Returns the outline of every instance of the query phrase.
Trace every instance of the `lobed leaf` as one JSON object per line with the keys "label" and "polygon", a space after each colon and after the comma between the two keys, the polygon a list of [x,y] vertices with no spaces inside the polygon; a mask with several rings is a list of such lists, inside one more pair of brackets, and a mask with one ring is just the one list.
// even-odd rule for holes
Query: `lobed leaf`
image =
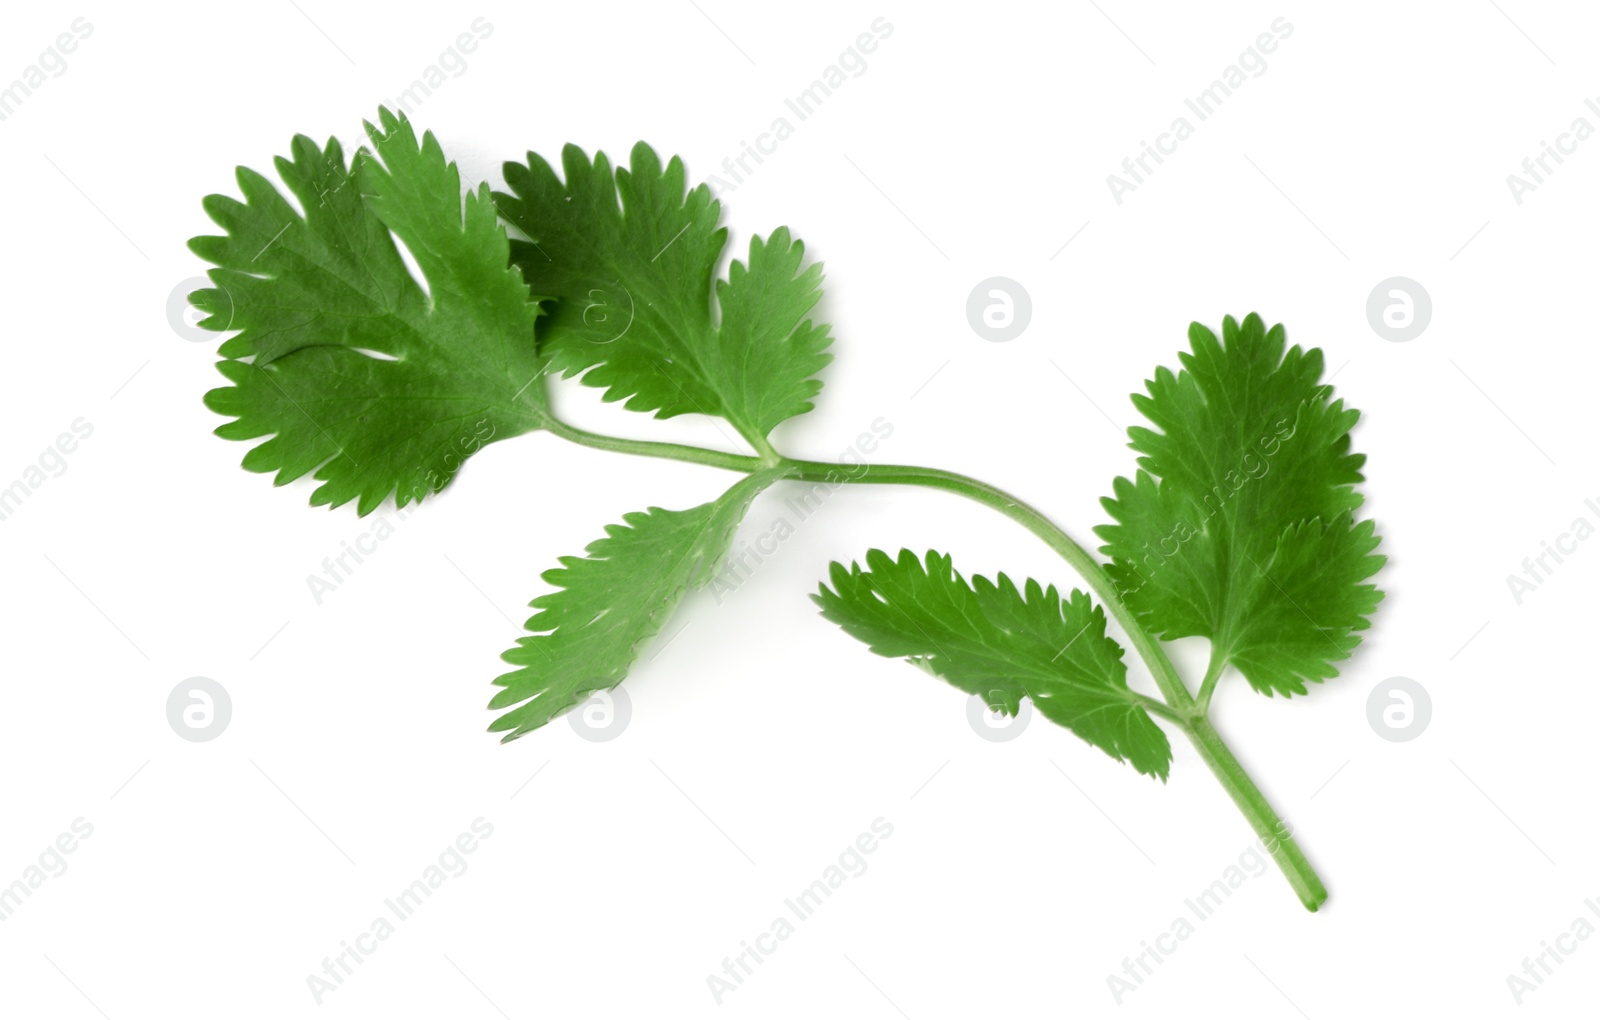
{"label": "lobed leaf", "polygon": [[1305,694],[1306,684],[1337,676],[1336,662],[1348,658],[1382,595],[1367,579],[1383,566],[1373,524],[1355,519],[1364,456],[1352,453],[1350,431],[1359,417],[1322,382],[1322,352],[1286,347],[1283,326],[1269,329],[1253,314],[1241,323],[1225,318],[1222,341],[1198,322],[1190,326],[1191,351],[1180,354],[1181,372],[1160,369],[1133,403],[1158,428],[1130,427],[1131,446],[1140,453],[1135,479],[1118,478],[1104,505],[1115,523],[1096,528],[1112,561],[1106,568],[1126,603],[1152,635],[1166,639],[1201,635],[1261,693]]}
{"label": "lobed leaf", "polygon": [[752,474],[717,499],[682,512],[655,508],[625,515],[622,524],[608,526],[604,537],[588,545],[585,557],[563,557],[560,566],[544,573],[541,579],[560,589],[535,599],[530,605],[538,610],[525,624],[529,633],[502,657],[518,668],[495,679],[494,684],[503,688],[489,703],[491,709],[511,708],[491,724],[490,732],[508,731],[504,742],[520,737],[584,702],[596,691],[614,687],[624,679],[641,646],[658,632],[687,592],[710,583],[726,555],[735,530],[755,496],[783,472],[776,470]]}
{"label": "lobed leaf", "polygon": [[[348,166],[337,140],[320,149],[304,135],[293,139],[292,160],[278,158],[276,170],[301,207],[298,211],[266,178],[242,167],[236,176],[245,201],[212,194],[203,205],[226,235],[193,238],[190,249],[216,266],[209,274],[214,286],[190,295],[207,329],[240,331],[221,346],[218,368],[231,385],[209,391],[206,406],[234,420],[215,430],[226,439],[271,437],[248,452],[243,466],[256,472],[275,472],[278,485],[311,473],[321,482],[310,501],[337,506],[355,499],[361,515],[376,509],[391,492],[401,507],[447,485],[466,458],[487,443],[542,427],[547,408],[533,326],[540,309],[509,259],[508,242],[485,184],[462,198],[459,175],[430,132],[418,143],[409,121],[384,109],[378,126],[366,125],[377,156],[362,150]],[[395,235],[411,251],[426,282],[425,290],[401,258]]]}
{"label": "lobed leaf", "polygon": [[641,141],[632,151],[629,167],[613,169],[604,152],[592,159],[571,144],[562,151],[564,182],[542,158],[529,152],[527,164],[507,163],[503,172],[511,193],[495,193],[502,215],[530,239],[512,242],[512,257],[535,292],[559,299],[540,328],[541,346],[553,368],[604,390],[604,399],[665,418],[692,412],[724,417],[752,442],[760,441],[780,422],[809,410],[822,384],[813,377],[830,361],[828,328],[806,318],[821,295],[822,266],[802,268],[804,247],[785,227],[752,240],[747,262],[733,262],[727,279],[712,281],[728,232],[717,226],[721,210],[705,184],[687,190],[684,166],[675,156],[664,168],[655,152]]}
{"label": "lobed leaf", "polygon": [[1084,592],[1072,590],[1067,598],[1029,578],[1021,590],[1003,573],[994,581],[978,575],[970,584],[953,568],[951,557],[930,550],[923,561],[906,549],[896,559],[875,548],[866,554],[867,568],[832,563],[829,582],[812,597],[826,617],[881,656],[905,658],[965,692],[983,697],[992,710],[1016,715],[1023,697],[1029,697],[1041,714],[1142,773],[1167,780],[1172,754],[1168,739],[1128,687],[1122,647],[1106,633],[1105,613]]}

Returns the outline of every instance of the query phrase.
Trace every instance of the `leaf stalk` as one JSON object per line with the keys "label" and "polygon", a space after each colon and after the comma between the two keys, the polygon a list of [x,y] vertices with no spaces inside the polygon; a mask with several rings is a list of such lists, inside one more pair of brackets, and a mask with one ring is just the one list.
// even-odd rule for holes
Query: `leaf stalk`
{"label": "leaf stalk", "polygon": [[1143,706],[1183,730],[1260,839],[1308,910],[1315,912],[1328,897],[1327,890],[1284,822],[1211,724],[1208,714],[1212,695],[1227,659],[1214,652],[1197,698],[1191,694],[1159,641],[1149,634],[1125,604],[1104,567],[1086,549],[1037,509],[995,486],[955,472],[920,466],[881,464],[856,465],[785,458],[764,439],[757,445],[761,456],[723,452],[681,444],[626,439],[598,434],[567,424],[551,415],[548,430],[561,438],[596,449],[682,461],[747,473],[779,466],[794,480],[835,483],[911,485],[955,493],[1002,513],[1040,538],[1071,566],[1121,626],[1150,673],[1164,701],[1137,694]]}

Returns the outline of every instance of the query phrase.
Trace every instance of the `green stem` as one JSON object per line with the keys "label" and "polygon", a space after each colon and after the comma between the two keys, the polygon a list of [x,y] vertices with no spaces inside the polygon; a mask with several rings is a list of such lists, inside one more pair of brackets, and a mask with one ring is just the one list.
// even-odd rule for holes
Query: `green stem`
{"label": "green stem", "polygon": [[1188,717],[1175,711],[1166,703],[1160,700],[1138,692],[1129,691],[1130,701],[1152,713],[1168,720],[1181,728],[1187,728]]}
{"label": "green stem", "polygon": [[1314,913],[1328,897],[1327,890],[1300,848],[1290,834],[1291,830],[1280,818],[1206,717],[1198,716],[1186,727],[1192,742],[1273,857],[1306,908]]}
{"label": "green stem", "polygon": [[1202,713],[1208,714],[1212,695],[1218,681],[1227,664],[1227,656],[1213,643],[1211,658],[1196,699],[1199,708]]}
{"label": "green stem", "polygon": [[761,458],[740,454],[726,453],[688,445],[626,439],[598,434],[570,425],[551,416],[546,419],[545,427],[553,434],[583,446],[609,451],[682,461],[748,473],[758,470],[764,465]]}
{"label": "green stem", "polygon": [[787,468],[794,479],[811,482],[914,485],[955,493],[996,510],[1024,526],[1057,552],[1082,578],[1121,626],[1151,673],[1166,703],[1138,694],[1147,708],[1183,729],[1269,851],[1308,910],[1315,911],[1328,898],[1324,885],[1272,807],[1206,717],[1211,695],[1225,664],[1225,657],[1214,654],[1196,702],[1161,645],[1141,625],[1124,603],[1102,565],[1083,547],[1036,509],[989,483],[942,469],[899,465],[852,465],[782,458],[767,444],[759,457],[714,451],[692,446],[608,437],[574,427],[551,417],[547,428],[560,437],[597,449],[678,460],[747,473],[775,465]]}
{"label": "green stem", "polygon": [[1193,700],[1162,647],[1151,638],[1128,610],[1102,566],[1085,549],[1038,510],[993,485],[956,473],[933,468],[895,465],[846,465],[807,461],[790,461],[802,480],[915,485],[956,493],[996,510],[1023,525],[1057,552],[1083,579],[1121,625],[1149,669],[1166,702],[1177,713],[1187,716],[1193,708]]}

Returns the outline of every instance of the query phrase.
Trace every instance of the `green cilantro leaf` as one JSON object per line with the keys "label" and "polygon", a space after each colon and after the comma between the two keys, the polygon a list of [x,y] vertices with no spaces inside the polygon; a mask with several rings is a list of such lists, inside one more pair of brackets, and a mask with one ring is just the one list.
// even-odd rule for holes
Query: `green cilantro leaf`
{"label": "green cilantro leaf", "polygon": [[512,243],[512,256],[535,292],[560,299],[540,328],[540,343],[553,368],[604,390],[604,399],[665,418],[692,412],[724,417],[759,449],[776,424],[810,409],[822,383],[813,377],[830,361],[828,328],[805,318],[821,296],[821,264],[802,269],[804,247],[785,227],[752,240],[747,262],[733,262],[727,279],[715,281],[716,307],[711,300],[714,273],[726,243],[727,229],[717,227],[721,209],[704,184],[686,191],[684,164],[675,157],[664,168],[652,148],[639,142],[632,150],[630,168],[613,168],[603,152],[591,162],[583,151],[569,144],[563,151],[564,184],[545,160],[530,152],[527,164],[507,163],[503,172],[511,193],[495,193],[503,216],[530,239]]}
{"label": "green cilantro leaf", "polygon": [[835,562],[830,567],[831,590],[825,583],[813,597],[825,617],[884,657],[904,657],[961,690],[984,698],[991,709],[1015,715],[1024,696],[1045,716],[1120,761],[1130,762],[1139,772],[1166,780],[1172,755],[1168,739],[1127,685],[1121,646],[1106,633],[1106,617],[1084,592],[1073,590],[1064,600],[1053,586],[1044,588],[1030,578],[1021,590],[1003,573],[994,581],[978,575],[970,585],[953,567],[951,557],[930,550],[922,562],[908,549],[895,559],[875,548],[866,554],[867,568]]}
{"label": "green cilantro leaf", "polygon": [[[393,491],[399,507],[442,488],[481,445],[539,428],[548,413],[533,329],[539,309],[514,266],[486,184],[463,197],[458,173],[429,132],[419,145],[409,121],[382,109],[381,128],[366,125],[378,158],[362,149],[349,167],[336,140],[321,150],[306,136],[294,138],[291,160],[277,159],[277,171],[300,205],[297,211],[265,177],[241,167],[236,175],[245,202],[214,194],[203,205],[227,235],[196,237],[189,247],[210,263],[213,286],[190,296],[208,329],[241,331],[222,345],[219,369],[231,384],[206,394],[207,407],[234,420],[215,430],[226,439],[272,438],[248,451],[246,469],[275,473],[279,485],[315,471],[314,506],[358,501],[359,514],[370,513]],[[393,236],[412,253],[426,281],[426,289],[410,274]]]}
{"label": "green cilantro leaf", "polygon": [[1192,351],[1181,354],[1181,372],[1160,369],[1133,403],[1159,430],[1130,428],[1131,446],[1141,454],[1135,479],[1118,478],[1104,505],[1115,523],[1096,528],[1112,561],[1107,569],[1127,604],[1151,633],[1165,639],[1204,635],[1213,642],[1214,664],[1231,663],[1262,693],[1305,694],[1306,684],[1337,676],[1335,662],[1348,658],[1382,595],[1367,580],[1383,566],[1372,521],[1356,521],[1363,456],[1350,452],[1350,430],[1360,416],[1320,381],[1324,366],[1320,350],[1285,349],[1285,331],[1250,314],[1242,324],[1225,318],[1222,342],[1198,322],[1189,329]]}
{"label": "green cilantro leaf", "polygon": [[502,741],[514,740],[583,702],[596,691],[614,687],[624,679],[641,646],[659,631],[688,590],[705,586],[714,579],[751,501],[783,472],[772,470],[751,474],[714,501],[681,512],[657,508],[625,515],[622,524],[607,526],[606,536],[588,545],[585,557],[563,557],[560,566],[544,573],[541,579],[560,589],[536,598],[530,605],[538,610],[525,624],[529,633],[501,657],[519,668],[494,679],[502,689],[490,702],[489,709],[513,708],[491,723],[490,732],[510,731]]}

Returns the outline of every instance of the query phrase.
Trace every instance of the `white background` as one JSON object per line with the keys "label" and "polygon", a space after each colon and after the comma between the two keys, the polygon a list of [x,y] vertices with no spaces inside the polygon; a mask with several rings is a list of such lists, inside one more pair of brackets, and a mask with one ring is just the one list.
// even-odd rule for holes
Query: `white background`
{"label": "white background", "polygon": [[[1600,993],[1600,940],[1590,940],[1518,1008],[1505,980],[1600,897],[1594,854],[1592,629],[1600,543],[1588,542],[1518,606],[1505,580],[1600,497],[1594,454],[1596,203],[1600,140],[1589,140],[1519,206],[1505,180],[1600,96],[1596,12],[1554,3],[1190,5],[782,5],[330,4],[20,5],[5,13],[0,82],[20,72],[80,15],[94,32],[0,127],[5,313],[0,486],[10,484],[78,417],[95,431],[0,529],[4,655],[0,885],[15,879],[80,816],[94,832],[0,929],[0,1014],[49,1017],[372,1016],[1145,1016],[1344,1017],[1362,1009],[1459,1017],[1571,1016]],[[1120,1007],[1106,984],[1251,842],[1248,828],[1186,742],[1162,787],[1039,718],[1010,743],[980,739],[959,692],[860,648],[806,601],[829,562],[876,546],[948,549],[964,571],[1075,580],[1039,542],[997,515],[942,493],[859,489],[838,493],[732,598],[693,597],[630,678],[632,724],[612,743],[583,741],[564,720],[504,748],[485,733],[490,685],[548,568],[630,510],[704,502],[731,480],[711,469],[590,452],[540,434],[489,447],[318,606],[305,579],[373,523],[238,468],[246,447],[210,436],[214,349],[167,321],[168,295],[204,268],[184,247],[238,163],[267,171],[295,132],[346,140],[482,16],[493,33],[414,114],[475,181],[499,182],[500,161],[572,142],[622,155],[641,136],[703,178],[755,137],[880,15],[894,33],[754,175],[722,196],[733,248],[788,223],[829,269],[822,314],[838,336],[819,407],[775,436],[790,454],[833,458],[879,416],[895,427],[876,458],[964,470],[1015,491],[1089,543],[1113,475],[1130,472],[1128,393],[1183,345],[1187,324],[1255,311],[1326,354],[1340,394],[1365,412],[1356,436],[1389,562],[1376,627],[1340,677],[1290,704],[1225,680],[1213,717],[1307,847],[1333,894],[1323,913],[1304,912],[1275,869],[1247,882]],[[494,836],[319,1008],[306,982],[480,816]],[[1294,32],[1147,182],[1117,205],[1105,181],[1281,16]],[[720,1007],[706,981],[881,816],[894,835]],[[564,383],[560,407],[579,423],[619,434],[728,446],[706,422],[653,422]],[[1366,720],[1368,692],[1393,675],[1415,678],[1432,695],[1433,724],[1409,744],[1380,740]],[[1002,274],[1032,294],[1032,324],[1009,344],[980,340],[964,315],[972,286]],[[169,691],[199,675],[231,692],[232,725],[209,744],[179,740],[164,714]],[[1368,292],[1398,274],[1432,294],[1432,324],[1411,343],[1386,342],[1367,323]],[[793,491],[777,487],[755,504],[743,535],[767,529]],[[1192,675],[1200,645],[1176,649]]]}

